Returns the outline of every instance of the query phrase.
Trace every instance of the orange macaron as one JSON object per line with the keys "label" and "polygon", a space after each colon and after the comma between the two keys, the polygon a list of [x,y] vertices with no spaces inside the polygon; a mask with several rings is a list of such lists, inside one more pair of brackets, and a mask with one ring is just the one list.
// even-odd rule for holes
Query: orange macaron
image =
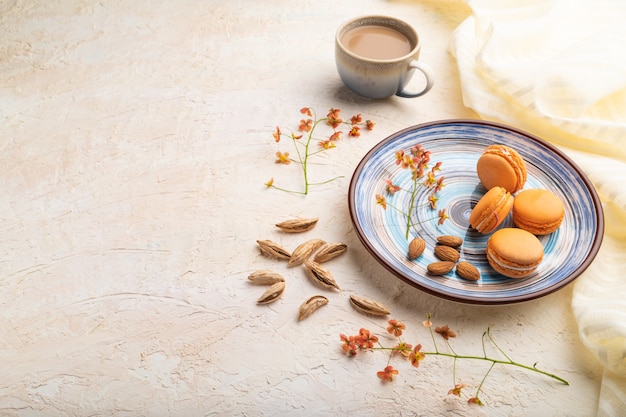
{"label": "orange macaron", "polygon": [[528,189],[521,192],[516,196],[513,207],[513,220],[516,226],[536,235],[547,235],[557,230],[560,226],[564,217],[564,206],[562,201],[551,191],[544,189]]}
{"label": "orange macaron", "polygon": [[495,271],[507,277],[514,278],[522,278],[527,276],[534,272],[543,259],[544,253],[544,249],[541,243],[535,235],[522,229],[516,228],[502,228],[495,232],[488,240],[486,252],[488,262]]}
{"label": "orange macaron", "polygon": [[483,185],[488,189],[499,186],[514,194],[523,188],[527,178],[527,172],[524,160],[517,151],[505,145],[496,144],[488,146],[478,159],[476,168],[478,176]]}
{"label": "orange macaron", "polygon": [[491,233],[504,221],[510,212],[514,203],[514,199],[510,192],[502,187],[497,186],[492,188],[485,194],[481,198],[477,203],[470,214],[469,222],[471,227],[483,234]]}

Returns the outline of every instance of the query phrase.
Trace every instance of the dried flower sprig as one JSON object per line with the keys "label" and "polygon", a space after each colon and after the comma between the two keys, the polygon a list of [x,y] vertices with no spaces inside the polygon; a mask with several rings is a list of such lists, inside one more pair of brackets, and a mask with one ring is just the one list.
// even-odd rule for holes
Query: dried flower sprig
{"label": "dried flower sprig", "polygon": [[[358,114],[347,120],[342,119],[340,109],[330,108],[326,117],[317,118],[313,109],[309,107],[302,107],[299,112],[309,118],[300,120],[298,128],[299,134],[293,133],[287,134],[282,132],[278,125],[273,134],[274,141],[279,143],[282,137],[292,139],[297,157],[291,157],[289,152],[276,152],[276,163],[288,165],[293,162],[301,165],[303,175],[304,191],[295,191],[276,186],[273,177],[264,184],[269,188],[273,188],[288,192],[307,195],[311,186],[326,184],[343,176],[339,176],[317,183],[311,183],[309,179],[309,162],[311,157],[328,150],[335,148],[343,133],[339,128],[346,125],[349,129],[347,135],[353,138],[361,137],[361,126],[368,130],[373,130],[375,123],[370,120],[363,121],[362,115]],[[324,125],[331,129],[331,134],[322,138],[314,136],[317,129],[320,125]],[[314,150],[312,142],[317,142],[319,147]]]}
{"label": "dried flower sprig", "polygon": [[[387,332],[396,338],[397,344],[392,347],[386,347],[381,344],[378,337],[362,327],[358,334],[353,336],[340,335],[341,345],[343,352],[350,356],[355,356],[359,352],[365,350],[382,350],[389,351],[389,356],[385,368],[376,375],[384,381],[391,381],[400,373],[391,363],[392,356],[399,356],[410,362],[413,367],[418,368],[423,360],[428,356],[439,356],[453,359],[453,387],[447,393],[461,398],[462,390],[469,386],[457,380],[456,370],[457,360],[475,360],[490,363],[489,367],[478,386],[474,394],[468,398],[467,403],[483,405],[479,395],[487,378],[496,365],[512,366],[541,374],[554,379],[568,386],[568,381],[556,375],[536,367],[536,363],[532,365],[525,365],[510,358],[496,342],[489,327],[482,335],[482,355],[468,355],[456,353],[449,340],[456,337],[456,332],[450,329],[448,325],[432,328],[430,313],[422,325],[429,329],[434,349],[430,351],[422,351],[422,344],[412,345],[405,342],[401,337],[407,325],[394,319],[388,321]],[[489,342],[503,357],[499,358],[490,357],[487,353],[486,346]],[[441,351],[436,340],[435,333],[443,338],[447,349]]]}
{"label": "dried flower sprig", "polygon": [[403,214],[406,218],[406,231],[405,235],[408,240],[411,228],[418,224],[437,219],[440,226],[449,218],[445,209],[439,210],[438,215],[431,218],[414,221],[413,216],[414,212],[418,207],[416,205],[419,192],[422,187],[427,187],[429,191],[428,201],[423,206],[429,206],[433,210],[437,210],[438,193],[444,186],[445,176],[436,177],[441,169],[442,162],[437,162],[431,169],[429,166],[431,156],[431,152],[423,148],[422,144],[417,144],[409,149],[408,152],[400,151],[395,152],[395,163],[403,169],[407,169],[411,171],[412,182],[409,189],[404,189],[397,185],[390,179],[386,179],[385,193],[390,197],[399,191],[410,192],[409,205],[406,211],[394,205],[388,201],[387,197],[381,194],[376,194],[375,198],[378,205],[385,209],[389,207]]}

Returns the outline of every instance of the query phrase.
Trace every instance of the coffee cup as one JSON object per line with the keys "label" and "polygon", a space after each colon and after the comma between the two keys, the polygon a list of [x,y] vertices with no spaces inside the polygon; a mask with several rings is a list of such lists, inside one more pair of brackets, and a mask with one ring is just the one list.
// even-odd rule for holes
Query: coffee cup
{"label": "coffee cup", "polygon": [[[335,39],[335,59],[338,72],[342,81],[349,89],[362,96],[374,99],[381,99],[395,95],[409,98],[422,96],[432,88],[434,81],[432,70],[426,65],[418,61],[421,46],[417,32],[412,26],[401,20],[386,16],[364,16],[347,21],[338,28]],[[425,87],[420,91],[412,92],[405,89],[416,69],[425,77]]]}

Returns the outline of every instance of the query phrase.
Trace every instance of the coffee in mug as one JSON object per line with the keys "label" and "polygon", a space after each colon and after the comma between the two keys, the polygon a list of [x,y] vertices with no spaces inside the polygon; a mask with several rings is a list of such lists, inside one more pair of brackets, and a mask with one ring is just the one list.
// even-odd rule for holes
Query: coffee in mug
{"label": "coffee in mug", "polygon": [[366,58],[377,59],[392,59],[401,57],[406,55],[412,50],[412,46],[408,38],[400,32],[390,27],[374,25],[364,25],[355,28],[345,33],[341,40],[342,44],[349,50],[355,54]]}
{"label": "coffee in mug", "polygon": [[[335,39],[335,56],[338,72],[345,85],[357,94],[374,99],[384,98],[396,95],[403,97],[418,97],[426,93],[432,88],[434,80],[432,72],[428,66],[418,62],[420,47],[419,37],[414,28],[405,22],[395,18],[384,16],[365,16],[348,21],[338,28]],[[405,87],[413,76],[414,70],[419,70],[425,77],[426,85],[420,92],[406,92]]]}

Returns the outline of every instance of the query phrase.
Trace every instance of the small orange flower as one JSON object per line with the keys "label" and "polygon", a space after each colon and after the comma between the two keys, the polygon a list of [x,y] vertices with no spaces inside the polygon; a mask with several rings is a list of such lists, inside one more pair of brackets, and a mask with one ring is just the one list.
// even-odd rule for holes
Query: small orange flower
{"label": "small orange flower", "polygon": [[383,207],[383,209],[386,209],[387,207],[387,203],[385,197],[379,194],[376,194],[376,200],[377,204]]}
{"label": "small orange flower", "polygon": [[484,405],[480,399],[476,396],[477,397],[473,397],[468,400],[468,403],[471,404]]}
{"label": "small orange flower", "polygon": [[461,395],[461,390],[467,386],[466,384],[455,384],[455,387],[451,389],[448,391],[448,395],[454,395],[460,397]]}
{"label": "small orange flower", "polygon": [[386,184],[386,192],[391,195],[393,195],[398,191],[402,188],[401,187],[397,185],[394,185],[390,179],[385,180]]}
{"label": "small orange flower", "polygon": [[342,342],[342,350],[346,353],[351,356],[355,356],[357,353],[357,347],[356,342],[354,336],[347,336],[343,334],[340,334],[340,339]]}
{"label": "small orange flower", "polygon": [[395,154],[396,162],[395,160],[396,165],[399,165],[403,163],[404,159],[404,152],[402,151],[396,151]]}
{"label": "small orange flower", "polygon": [[449,219],[449,216],[448,216],[445,208],[441,210],[439,210],[438,215],[439,218],[438,225],[443,225],[445,221],[445,220]]}
{"label": "small orange flower", "polygon": [[280,141],[281,131],[279,127],[280,126],[276,126],[276,129],[274,133],[273,132],[273,137],[276,143]]}
{"label": "small orange flower", "polygon": [[298,129],[301,131],[310,132],[313,126],[313,121],[312,119],[308,119],[306,120],[302,119],[300,122]]}
{"label": "small orange flower", "polygon": [[340,131],[335,131],[329,138],[328,140],[333,141],[338,141],[340,139],[340,135],[343,133]]}
{"label": "small orange flower", "polygon": [[351,124],[354,125],[362,122],[362,116],[361,114],[357,114],[351,118]]}
{"label": "small orange flower", "polygon": [[452,338],[456,337],[456,333],[450,329],[448,325],[447,325],[440,327],[436,327],[435,332],[441,335],[444,339],[449,340],[447,339]]}
{"label": "small orange flower", "polygon": [[392,319],[388,321],[389,325],[386,330],[391,334],[392,334],[396,337],[398,337],[402,335],[404,329],[406,329],[406,325],[405,324],[394,319]]}
{"label": "small orange flower", "polygon": [[412,178],[414,181],[420,178],[424,175],[424,165],[416,165],[414,164],[410,166],[410,167],[412,171]]}
{"label": "small orange flower", "polygon": [[308,107],[304,107],[300,109],[300,113],[306,115],[310,117],[312,117],[312,113],[310,108]]}
{"label": "small orange flower", "polygon": [[385,381],[392,381],[394,376],[398,374],[398,370],[394,369],[392,365],[387,365],[383,371],[378,371],[377,374],[378,377]]}
{"label": "small orange flower", "polygon": [[295,135],[293,132],[291,135],[292,139],[297,140],[301,139],[304,136],[302,135]]}
{"label": "small orange flower", "polygon": [[328,118],[333,119],[337,119],[340,117],[339,115],[341,111],[341,110],[337,108],[330,108],[328,113],[327,116]]}
{"label": "small orange flower", "polygon": [[374,344],[378,342],[378,336],[372,335],[370,331],[366,329],[362,328],[359,331],[359,335],[355,339],[357,343],[360,348],[368,348],[370,349],[374,347]]}
{"label": "small orange flower", "polygon": [[263,185],[267,186],[265,187],[271,188],[273,186],[274,182],[274,178],[273,177]]}
{"label": "small orange flower", "polygon": [[430,327],[432,326],[432,322],[431,322],[430,318],[428,318],[422,322],[423,326],[426,327]]}
{"label": "small orange flower", "polygon": [[343,122],[339,115],[339,113],[342,111],[339,109],[330,108],[329,112],[327,115],[328,121],[327,119],[327,124],[333,128],[336,128]]}
{"label": "small orange flower", "polygon": [[429,171],[426,179],[424,182],[424,186],[428,187],[429,188],[433,188],[436,184],[436,180],[435,175],[431,172],[433,171]]}
{"label": "small orange flower", "polygon": [[421,350],[422,346],[423,345],[419,344],[414,347],[414,348],[409,355],[409,360],[414,367],[419,367],[421,361],[425,359],[425,355]]}
{"label": "small orange flower", "polygon": [[352,126],[352,127],[349,133],[347,134],[351,137],[359,137],[361,133],[360,132],[360,127],[358,126]]}
{"label": "small orange flower", "polygon": [[414,167],[414,163],[413,158],[409,155],[404,155],[401,164],[402,164],[402,168],[405,169],[409,168]]}
{"label": "small orange flower", "polygon": [[366,122],[366,126],[367,130],[373,130],[375,125],[375,122],[371,121],[372,120],[367,120]]}
{"label": "small orange flower", "polygon": [[436,193],[440,191],[445,186],[444,181],[445,177],[443,176],[441,176],[437,181],[436,185],[433,192]]}
{"label": "small orange flower", "polygon": [[325,149],[329,149],[336,148],[336,144],[329,139],[330,140],[320,141],[319,144],[320,146]]}
{"label": "small orange flower", "polygon": [[405,357],[409,357],[411,352],[412,352],[412,345],[405,342],[400,342],[394,347],[392,352],[397,352],[401,354],[401,355]]}
{"label": "small orange flower", "polygon": [[287,165],[291,163],[291,159],[289,157],[289,152],[283,152],[285,153],[280,152],[276,152],[276,156],[277,158],[276,163],[280,164],[284,164]]}
{"label": "small orange flower", "polygon": [[431,208],[434,210],[437,208],[437,202],[439,199],[436,195],[432,194],[434,195],[429,196],[428,200]]}

